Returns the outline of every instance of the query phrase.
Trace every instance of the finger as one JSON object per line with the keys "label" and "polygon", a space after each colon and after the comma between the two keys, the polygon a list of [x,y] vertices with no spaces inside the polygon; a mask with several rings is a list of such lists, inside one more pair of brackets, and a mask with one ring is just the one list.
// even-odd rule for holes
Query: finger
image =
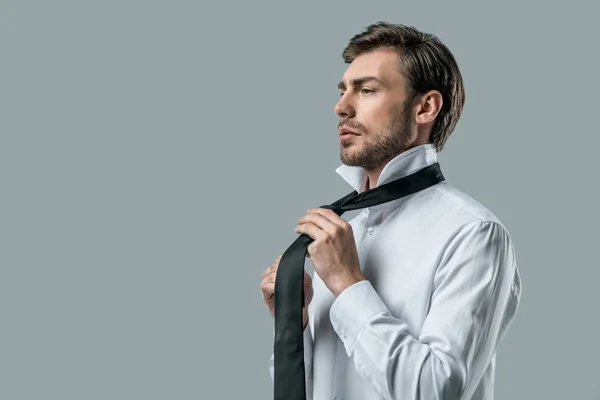
{"label": "finger", "polygon": [[267,292],[269,293],[273,293],[275,289],[275,278],[273,277],[268,277],[268,278],[264,280],[262,285]]}
{"label": "finger", "polygon": [[281,256],[273,262],[268,268],[264,270],[261,276],[263,279],[267,276],[275,269],[274,267],[278,262]]}
{"label": "finger", "polygon": [[281,259],[283,254],[282,254],[278,256],[278,257],[271,265],[271,266],[267,269],[271,271],[273,270],[277,270],[278,265]]}
{"label": "finger", "polygon": [[342,228],[347,228],[348,223],[332,210],[324,208],[312,208],[307,211],[307,215],[319,215],[327,219],[329,222]]}
{"label": "finger", "polygon": [[275,263],[271,264],[271,265],[269,269],[270,273],[275,272],[277,271],[279,263]]}
{"label": "finger", "polygon": [[324,240],[329,234],[313,224],[309,222],[297,226],[294,230],[298,233],[305,234],[315,240]]}
{"label": "finger", "polygon": [[267,298],[274,293],[275,285],[272,283],[267,280],[266,280],[261,283],[261,290],[263,294],[264,295],[262,296]]}
{"label": "finger", "polygon": [[261,276],[263,278],[264,278],[270,274],[273,271],[277,269],[277,261],[275,262],[273,262],[268,268],[264,270]]}
{"label": "finger", "polygon": [[271,272],[271,268],[270,267],[266,269],[262,272],[261,276],[261,280],[265,279],[270,273]]}
{"label": "finger", "polygon": [[304,216],[298,220],[299,225],[305,224],[307,223],[311,223],[316,226],[320,229],[326,232],[330,233],[334,233],[338,227],[326,217],[322,215],[315,213],[311,213],[313,214],[308,214]]}
{"label": "finger", "polygon": [[262,296],[264,301],[268,301],[275,295],[272,293],[268,294],[264,292]]}

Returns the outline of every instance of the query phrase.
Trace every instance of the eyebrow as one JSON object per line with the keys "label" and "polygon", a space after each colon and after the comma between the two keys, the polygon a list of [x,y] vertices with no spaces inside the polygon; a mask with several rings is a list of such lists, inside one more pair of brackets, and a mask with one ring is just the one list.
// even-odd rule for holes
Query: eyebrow
{"label": "eyebrow", "polygon": [[[351,86],[356,87],[370,81],[375,81],[383,85],[383,84],[380,80],[373,76],[364,76],[366,77],[361,77],[351,80]],[[343,80],[338,83],[338,89],[343,90],[341,89],[346,89],[346,84]]]}

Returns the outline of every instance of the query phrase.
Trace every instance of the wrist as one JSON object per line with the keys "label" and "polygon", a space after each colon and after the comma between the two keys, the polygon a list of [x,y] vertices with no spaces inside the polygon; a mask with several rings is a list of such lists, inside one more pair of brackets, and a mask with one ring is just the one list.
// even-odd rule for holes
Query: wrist
{"label": "wrist", "polygon": [[351,286],[361,281],[366,280],[366,277],[359,271],[354,273],[350,274],[339,275],[332,279],[329,288],[330,290],[336,298],[346,289]]}

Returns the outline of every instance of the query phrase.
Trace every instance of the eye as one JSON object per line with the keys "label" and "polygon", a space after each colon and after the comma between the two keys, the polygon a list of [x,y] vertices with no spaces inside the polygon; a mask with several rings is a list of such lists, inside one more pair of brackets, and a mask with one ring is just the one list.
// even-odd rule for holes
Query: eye
{"label": "eye", "polygon": [[[364,88],[363,88],[359,91],[362,93],[368,94],[377,92],[376,91],[376,90]],[[340,92],[340,97],[344,95],[345,92]]]}

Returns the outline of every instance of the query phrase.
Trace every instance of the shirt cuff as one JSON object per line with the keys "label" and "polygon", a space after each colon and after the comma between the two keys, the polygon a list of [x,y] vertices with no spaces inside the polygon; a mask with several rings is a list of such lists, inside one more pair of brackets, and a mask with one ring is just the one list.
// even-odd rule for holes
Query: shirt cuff
{"label": "shirt cuff", "polygon": [[346,288],[334,301],[330,309],[330,319],[334,329],[344,344],[347,354],[350,355],[359,335],[366,323],[377,315],[384,313],[389,313],[389,310],[371,284],[368,280],[363,280]]}

